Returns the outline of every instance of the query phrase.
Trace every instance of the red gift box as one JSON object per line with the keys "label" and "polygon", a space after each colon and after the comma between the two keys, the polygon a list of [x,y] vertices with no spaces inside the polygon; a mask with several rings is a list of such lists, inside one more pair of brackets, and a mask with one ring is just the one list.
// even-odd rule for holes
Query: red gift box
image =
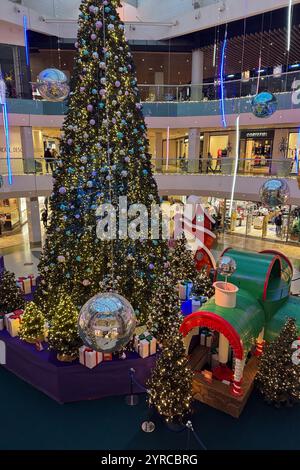
{"label": "red gift box", "polygon": [[103,361],[111,361],[112,359],[112,353],[103,353]]}

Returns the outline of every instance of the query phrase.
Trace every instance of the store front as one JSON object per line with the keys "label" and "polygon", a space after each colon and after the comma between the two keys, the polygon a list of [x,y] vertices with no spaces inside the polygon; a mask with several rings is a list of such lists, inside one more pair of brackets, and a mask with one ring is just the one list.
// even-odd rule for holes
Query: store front
{"label": "store front", "polygon": [[23,218],[26,217],[24,213],[22,213],[22,218],[21,219],[21,214],[20,207],[18,199],[10,198],[12,199],[8,199],[0,200],[0,235],[8,234],[14,232],[20,228],[22,219]]}
{"label": "store front", "polygon": [[274,139],[274,130],[269,130],[255,130],[243,131],[241,132],[240,153],[240,170],[257,174],[261,173],[265,174],[267,169],[271,169],[272,152]]}

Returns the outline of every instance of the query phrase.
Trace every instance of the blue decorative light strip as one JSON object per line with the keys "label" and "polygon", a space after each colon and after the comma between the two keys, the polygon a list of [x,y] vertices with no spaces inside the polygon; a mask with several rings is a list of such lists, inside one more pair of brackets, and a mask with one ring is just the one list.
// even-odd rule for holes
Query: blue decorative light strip
{"label": "blue decorative light strip", "polygon": [[8,181],[10,185],[13,183],[12,176],[11,162],[10,153],[10,141],[9,130],[8,117],[7,106],[6,102],[2,104],[3,118],[4,127],[6,144],[6,158],[8,174]]}
{"label": "blue decorative light strip", "polygon": [[23,21],[24,39],[25,48],[26,58],[26,64],[28,67],[30,63],[29,60],[29,48],[28,44],[27,29],[27,17],[25,14],[23,17]]}
{"label": "blue decorative light strip", "polygon": [[227,127],[227,124],[225,112],[224,82],[224,77],[225,61],[225,57],[227,42],[227,31],[226,31],[223,43],[222,50],[221,62],[220,75],[220,86],[221,96],[220,105],[221,109],[222,123],[223,127]]}
{"label": "blue decorative light strip", "polygon": [[229,212],[229,216],[231,217],[233,208],[233,204],[235,191],[236,183],[238,168],[239,157],[240,149],[240,115],[239,115],[236,120],[236,147],[235,152],[236,152],[234,168],[234,174],[233,178],[231,195]]}

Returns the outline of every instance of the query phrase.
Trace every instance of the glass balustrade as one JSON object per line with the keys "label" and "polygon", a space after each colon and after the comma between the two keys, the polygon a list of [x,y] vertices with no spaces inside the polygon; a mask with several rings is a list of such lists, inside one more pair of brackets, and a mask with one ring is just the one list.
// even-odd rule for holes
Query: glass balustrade
{"label": "glass balustrade", "polygon": [[[236,163],[236,158],[224,157],[220,159],[193,159],[189,160],[183,157],[169,158],[164,157],[162,158],[152,158],[152,164],[154,173],[163,174],[181,174],[220,175],[233,175]],[[257,159],[239,158],[237,168],[237,174],[243,176],[252,176],[265,177],[269,176],[288,177],[298,177],[297,164],[293,159],[270,159],[258,162]],[[52,174],[57,164],[57,160],[50,160],[47,162],[42,158],[31,158],[27,159],[17,158],[11,158],[11,167],[13,175],[23,175],[30,174],[43,175]],[[5,158],[0,158],[0,175],[4,176],[7,175],[7,164]]]}

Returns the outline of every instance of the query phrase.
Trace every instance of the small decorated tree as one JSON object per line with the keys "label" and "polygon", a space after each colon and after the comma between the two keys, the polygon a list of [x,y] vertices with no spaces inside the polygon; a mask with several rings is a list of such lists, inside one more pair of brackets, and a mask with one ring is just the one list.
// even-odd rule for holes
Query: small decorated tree
{"label": "small decorated tree", "polygon": [[64,361],[70,361],[76,358],[78,354],[78,349],[82,343],[78,334],[78,310],[72,301],[69,295],[66,294],[61,296],[57,307],[51,321],[51,325],[49,331],[49,344],[50,348],[56,351],[58,359]]}
{"label": "small decorated tree", "polygon": [[279,335],[273,342],[265,346],[263,353],[260,359],[259,371],[256,377],[256,381],[258,388],[268,402],[277,406],[284,405],[291,405],[300,401],[300,369],[299,365],[293,362],[293,353],[292,344],[296,341],[298,336],[297,331],[297,327],[294,319],[289,318],[286,322]]}
{"label": "small decorated tree", "polygon": [[213,296],[214,295],[214,291],[213,284],[211,280],[208,276],[205,268],[204,267],[201,271],[197,271],[197,273],[193,281],[193,293],[197,296],[205,296],[209,298]]}
{"label": "small decorated tree", "polygon": [[148,384],[149,388],[149,404],[155,407],[159,414],[164,417],[167,422],[182,422],[187,414],[191,411],[192,391],[192,372],[188,364],[181,335],[178,330],[177,334],[170,337],[167,346],[164,347],[157,361]]}
{"label": "small decorated tree", "polygon": [[182,320],[177,286],[174,283],[173,278],[166,264],[166,271],[159,277],[155,286],[153,298],[149,308],[149,322],[148,326],[156,337],[159,343],[165,345],[172,336],[176,336],[179,330]]}
{"label": "small decorated tree", "polygon": [[44,339],[45,329],[45,319],[43,313],[39,309],[34,302],[29,302],[26,306],[24,313],[22,317],[22,321],[20,327],[20,331],[19,335],[22,340],[32,343]]}
{"label": "small decorated tree", "polygon": [[0,313],[9,313],[15,310],[20,309],[24,307],[24,300],[20,289],[17,287],[15,275],[7,270],[4,270],[0,275]]}
{"label": "small decorated tree", "polygon": [[177,240],[175,247],[170,253],[169,260],[170,258],[170,267],[173,277],[179,281],[184,281],[188,280],[193,281],[197,273],[194,260],[192,251],[187,249],[187,241],[185,236],[183,233],[182,237]]}
{"label": "small decorated tree", "polygon": [[152,308],[150,314],[150,327],[157,338],[163,349],[157,361],[150,380],[148,384],[149,388],[149,404],[154,406],[160,414],[168,421],[182,421],[185,415],[189,412],[192,398],[192,373],[189,367],[183,343],[182,336],[179,330],[182,320],[177,288],[174,284],[172,276],[166,264],[165,268],[166,270],[158,279],[152,304]]}

